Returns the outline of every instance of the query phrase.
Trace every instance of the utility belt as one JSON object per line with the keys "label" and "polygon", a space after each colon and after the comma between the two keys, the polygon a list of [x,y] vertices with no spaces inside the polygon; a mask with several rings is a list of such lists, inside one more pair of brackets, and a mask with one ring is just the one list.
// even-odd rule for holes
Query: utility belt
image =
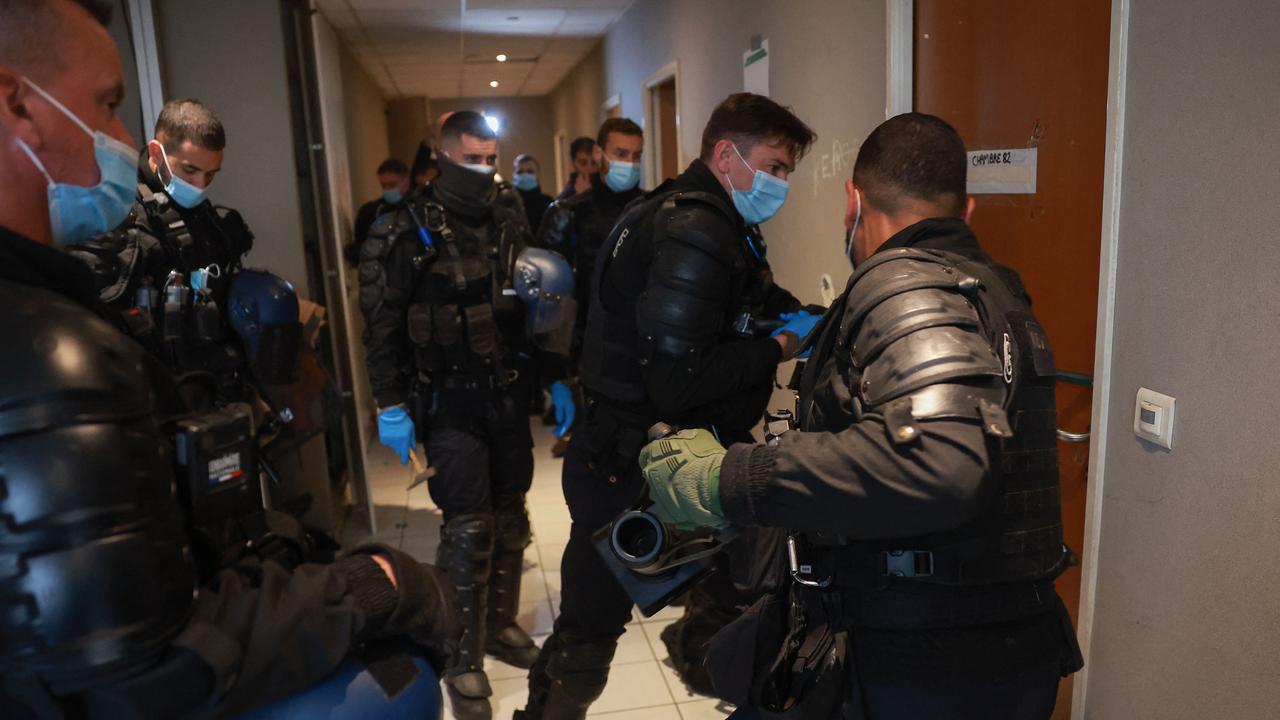
{"label": "utility belt", "polygon": [[423,390],[433,388],[453,392],[494,392],[504,390],[518,379],[519,373],[515,370],[501,372],[465,373],[453,373],[440,376],[429,376],[420,373],[417,382],[417,387]]}
{"label": "utility belt", "polygon": [[903,629],[962,626],[1013,620],[1046,612],[1054,606],[1053,580],[1076,560],[1067,547],[1060,546],[1058,563],[1052,570],[1033,579],[987,584],[963,584],[965,562],[945,552],[914,550],[865,550],[853,545],[834,545],[812,548],[802,548],[803,538],[791,536],[786,543],[791,578],[810,595],[817,593],[830,596],[821,601],[847,626]]}

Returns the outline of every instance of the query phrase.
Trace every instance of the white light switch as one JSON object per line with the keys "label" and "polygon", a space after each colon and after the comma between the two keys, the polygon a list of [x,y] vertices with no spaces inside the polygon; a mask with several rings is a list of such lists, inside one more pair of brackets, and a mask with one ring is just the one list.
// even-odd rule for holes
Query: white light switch
{"label": "white light switch", "polygon": [[1134,432],[1139,438],[1171,450],[1175,415],[1175,398],[1151,390],[1144,387],[1138,390],[1135,409]]}

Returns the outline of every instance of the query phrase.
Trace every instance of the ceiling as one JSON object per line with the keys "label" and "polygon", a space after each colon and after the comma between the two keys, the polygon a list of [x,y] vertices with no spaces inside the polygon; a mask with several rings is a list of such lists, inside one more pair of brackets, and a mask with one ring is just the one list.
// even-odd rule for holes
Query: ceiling
{"label": "ceiling", "polygon": [[[318,8],[337,30],[355,57],[388,97],[425,95],[434,98],[520,96],[547,95],[590,50],[634,0],[317,0]],[[497,62],[496,55],[506,54],[507,62]]]}

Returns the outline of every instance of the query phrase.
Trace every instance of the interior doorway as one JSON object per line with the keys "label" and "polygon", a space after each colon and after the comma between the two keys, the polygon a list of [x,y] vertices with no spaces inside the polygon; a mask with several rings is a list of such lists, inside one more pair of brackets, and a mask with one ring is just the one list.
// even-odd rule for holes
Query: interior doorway
{"label": "interior doorway", "polygon": [[[1065,542],[1079,555],[1083,546],[1089,454],[1088,435],[1091,410],[1104,185],[1111,16],[1111,0],[1083,0],[1067,3],[1044,0],[914,0],[914,109],[943,117],[955,127],[970,150],[1037,149],[1035,192],[1022,194],[979,194],[971,225],[988,253],[1020,272],[1051,341],[1060,375],[1057,394]],[[1057,586],[1075,622],[1079,618],[1081,569],[1076,566],[1059,578]],[[1072,686],[1070,680],[1061,686],[1055,718],[1071,717]]]}
{"label": "interior doorway", "polygon": [[668,178],[675,177],[683,168],[684,159],[679,140],[679,87],[678,64],[673,62],[652,75],[645,81],[644,107],[646,187],[653,188]]}

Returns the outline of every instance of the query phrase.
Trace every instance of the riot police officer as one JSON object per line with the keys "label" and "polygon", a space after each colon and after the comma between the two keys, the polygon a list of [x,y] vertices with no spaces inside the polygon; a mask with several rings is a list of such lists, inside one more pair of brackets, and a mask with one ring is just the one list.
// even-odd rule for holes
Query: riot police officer
{"label": "riot police officer", "polygon": [[89,0],[8,0],[0,5],[0,236],[0,368],[0,456],[6,458],[0,543],[5,555],[23,559],[0,568],[0,596],[8,609],[0,615],[0,715],[7,718],[228,716],[294,693],[326,677],[357,645],[401,632],[437,645],[448,639],[454,603],[447,579],[391,548],[368,546],[330,565],[290,568],[247,547],[227,548],[235,563],[216,567],[192,563],[190,528],[229,501],[252,495],[254,488],[252,429],[243,412],[194,413],[178,404],[168,370],[110,323],[121,318],[101,306],[87,265],[61,251],[123,222],[133,204],[138,155],[115,112],[124,88],[119,58],[105,26],[110,9]]}
{"label": "riot police officer", "polygon": [[530,229],[535,230],[539,228],[548,207],[554,200],[543,192],[540,183],[540,163],[534,156],[527,154],[519,154],[513,162],[512,185],[520,194]]}
{"label": "riot police officer", "polygon": [[592,153],[599,173],[589,175],[589,189],[552,203],[538,230],[538,244],[559,253],[570,261],[575,272],[579,317],[575,326],[567,380],[556,378],[550,390],[557,421],[555,434],[560,438],[552,451],[554,456],[562,456],[580,399],[573,391],[578,373],[578,362],[590,301],[590,288],[596,257],[618,218],[627,204],[641,195],[639,188],[643,147],[643,130],[634,122],[625,118],[610,118],[601,125]]}
{"label": "riot police officer", "polygon": [[[787,708],[799,718],[1049,718],[1060,678],[1082,665],[1071,627],[1052,580],[1073,560],[1062,541],[1052,351],[1016,272],[987,256],[967,224],[974,200],[966,198],[966,152],[957,132],[938,117],[911,112],[885,121],[862,143],[848,189],[846,249],[857,271],[816,332],[816,342],[799,386],[799,430],[784,433],[776,447],[738,443],[727,450],[704,430],[690,430],[646,447],[640,458],[658,514],[682,526],[767,526],[789,529],[789,567],[778,569],[778,594],[762,601],[712,646],[711,671],[719,691],[744,707],[741,717],[768,717]],[[753,647],[758,637],[788,638],[788,647]]]}
{"label": "riot police officer", "polygon": [[90,263],[104,304],[122,317],[136,338],[158,355],[177,373],[206,373],[217,380],[217,399],[224,401],[245,401],[248,395],[244,353],[230,331],[226,313],[230,287],[245,254],[252,249],[253,237],[237,211],[212,205],[207,193],[221,169],[226,145],[225,130],[213,110],[195,100],[183,99],[166,102],[155,124],[154,135],[139,156],[135,203],[127,219],[115,228],[73,248],[72,253]]}
{"label": "riot police officer", "polygon": [[703,133],[701,154],[682,175],[633,204],[617,222],[597,259],[580,369],[588,406],[574,433],[564,461],[563,486],[573,523],[562,560],[562,611],[532,670],[525,718],[581,718],[604,688],[617,641],[630,617],[631,601],[591,546],[591,535],[643,496],[643,481],[634,462],[649,426],[659,419],[687,426],[714,427],[721,437],[744,438],[763,415],[778,363],[794,354],[816,317],[802,314],[775,336],[755,332],[757,313],[777,315],[769,301],[778,291],[760,282],[765,247],[757,226],[772,217],[786,200],[787,178],[814,138],[812,131],[786,108],[762,96],[743,93],[730,96],[715,109]]}
{"label": "riot police officer", "polygon": [[358,249],[367,237],[370,228],[378,217],[400,205],[408,195],[412,187],[409,168],[398,158],[388,158],[378,165],[376,173],[381,190],[380,196],[365,203],[358,209],[354,224],[354,244],[351,255],[358,262]]}
{"label": "riot police officer", "polygon": [[410,198],[406,207],[377,221],[362,251],[360,302],[367,324],[365,340],[370,381],[379,409],[379,438],[406,462],[419,440],[436,472],[429,482],[430,495],[445,515],[437,561],[458,586],[465,627],[460,656],[446,679],[455,714],[461,718],[489,718],[491,689],[482,666],[486,650],[513,665],[529,667],[537,653],[533,642],[515,622],[523,552],[531,538],[524,498],[533,478],[532,440],[528,424],[527,347],[524,312],[515,285],[514,262],[530,240],[524,216],[499,202],[494,177],[499,140],[478,112],[454,112],[442,125],[439,147],[440,177]]}

